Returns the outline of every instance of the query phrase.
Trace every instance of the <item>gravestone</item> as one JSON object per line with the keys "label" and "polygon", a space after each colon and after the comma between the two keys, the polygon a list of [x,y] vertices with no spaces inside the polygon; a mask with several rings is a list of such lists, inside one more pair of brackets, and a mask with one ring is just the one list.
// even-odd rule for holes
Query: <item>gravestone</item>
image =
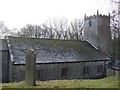
{"label": "gravestone", "polygon": [[36,79],[35,81],[36,77],[36,54],[34,50],[32,49],[31,49],[27,51],[26,54],[26,59],[25,72],[25,81],[28,85],[35,86],[36,84]]}

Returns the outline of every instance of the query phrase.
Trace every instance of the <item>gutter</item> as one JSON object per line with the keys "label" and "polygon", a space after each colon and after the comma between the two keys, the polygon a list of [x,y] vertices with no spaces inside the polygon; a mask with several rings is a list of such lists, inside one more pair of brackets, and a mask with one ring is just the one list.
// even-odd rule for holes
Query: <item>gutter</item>
{"label": "gutter", "polygon": [[[68,63],[74,63],[87,62],[98,62],[102,61],[106,62],[107,61],[111,61],[109,60],[93,60],[91,61],[73,61],[69,62],[71,61],[67,62],[46,62],[42,63],[40,62],[36,62],[36,65],[43,64],[55,64]],[[25,65],[25,61],[24,63],[14,63],[14,65]]]}

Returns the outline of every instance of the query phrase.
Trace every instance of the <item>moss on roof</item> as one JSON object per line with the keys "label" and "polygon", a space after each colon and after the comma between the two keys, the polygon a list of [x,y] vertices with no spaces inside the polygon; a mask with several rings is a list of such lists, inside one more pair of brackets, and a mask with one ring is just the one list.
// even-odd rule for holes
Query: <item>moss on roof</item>
{"label": "moss on roof", "polygon": [[20,61],[25,61],[25,50],[32,48],[35,49],[35,50],[37,54],[37,61],[40,62],[61,62],[74,61],[78,61],[95,60],[106,60],[111,59],[103,53],[94,48],[93,46],[86,41],[72,40],[66,40],[50,39],[41,39],[31,38],[15,37],[9,37],[10,42],[11,40],[11,45],[13,50],[11,51],[14,51],[14,56],[16,60],[14,60],[20,63]]}

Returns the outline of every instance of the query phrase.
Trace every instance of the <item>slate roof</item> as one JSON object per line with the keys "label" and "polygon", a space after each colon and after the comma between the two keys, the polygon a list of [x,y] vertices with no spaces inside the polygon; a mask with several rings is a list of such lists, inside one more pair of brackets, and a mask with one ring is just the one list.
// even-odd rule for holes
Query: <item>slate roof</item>
{"label": "slate roof", "polygon": [[8,50],[7,41],[4,39],[0,39],[0,50]]}
{"label": "slate roof", "polygon": [[108,63],[108,67],[114,70],[119,70],[120,72],[120,61],[116,60],[113,60]]}
{"label": "slate roof", "polygon": [[46,63],[63,62],[72,62],[87,61],[106,60],[110,60],[110,59],[107,55],[102,52],[101,52],[95,48],[89,43],[87,41],[71,40],[65,40],[49,39],[40,39],[30,38],[14,37],[10,37],[8,38],[10,45],[9,44],[11,51],[12,54],[10,55],[13,55],[13,60],[16,62],[13,64],[24,64],[25,62],[25,56],[26,50],[31,49],[31,48],[35,50],[36,54],[36,63]]}

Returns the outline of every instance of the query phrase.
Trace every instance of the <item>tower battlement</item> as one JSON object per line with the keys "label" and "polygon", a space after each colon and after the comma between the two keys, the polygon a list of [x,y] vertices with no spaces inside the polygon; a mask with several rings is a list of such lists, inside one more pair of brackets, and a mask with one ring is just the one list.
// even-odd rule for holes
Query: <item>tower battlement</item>
{"label": "tower battlement", "polygon": [[85,13],[84,20],[87,20],[100,17],[108,19],[110,19],[110,12],[109,15],[105,15],[99,14],[99,11],[97,9],[97,15],[93,14],[95,15],[86,16],[86,15]]}

